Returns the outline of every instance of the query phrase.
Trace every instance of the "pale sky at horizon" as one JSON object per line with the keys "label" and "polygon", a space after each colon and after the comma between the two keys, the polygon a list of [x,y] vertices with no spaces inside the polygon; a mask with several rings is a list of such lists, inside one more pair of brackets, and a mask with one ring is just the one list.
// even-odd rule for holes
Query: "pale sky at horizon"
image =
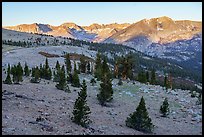
{"label": "pale sky at horizon", "polygon": [[82,26],[86,26],[90,25],[94,23],[104,24],[115,23],[133,23],[141,20],[146,18],[147,19],[164,16],[167,16],[175,20],[185,20],[202,21],[202,2],[2,2],[2,26],[11,26],[21,24],[26,24],[37,23],[48,24],[56,26],[60,25],[66,22],[73,22],[77,24]]}

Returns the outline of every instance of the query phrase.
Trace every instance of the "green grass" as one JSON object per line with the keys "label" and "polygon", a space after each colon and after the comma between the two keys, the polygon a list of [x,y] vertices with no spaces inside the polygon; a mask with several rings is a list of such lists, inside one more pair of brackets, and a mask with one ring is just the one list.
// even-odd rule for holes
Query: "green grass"
{"label": "green grass", "polygon": [[114,92],[114,94],[116,94],[123,93],[121,94],[124,98],[124,96],[128,96],[129,98],[129,95],[124,93],[123,91],[128,92],[132,93],[130,94],[136,94],[134,93],[138,92],[140,87],[136,85],[131,84],[123,83],[123,85],[119,86],[113,88]]}

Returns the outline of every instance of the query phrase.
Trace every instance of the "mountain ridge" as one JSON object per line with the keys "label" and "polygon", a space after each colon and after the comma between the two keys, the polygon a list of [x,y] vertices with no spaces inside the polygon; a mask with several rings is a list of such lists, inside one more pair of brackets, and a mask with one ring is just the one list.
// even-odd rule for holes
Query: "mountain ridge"
{"label": "mountain ridge", "polygon": [[177,40],[191,39],[195,34],[202,33],[202,21],[178,20],[175,21],[170,18],[166,16],[154,18],[148,19],[144,19],[137,22],[131,24],[127,23],[117,24],[119,23],[102,24],[94,23],[88,26],[81,26],[76,24],[72,22],[66,22],[58,26],[54,26],[47,24],[34,23],[32,24],[22,24],[15,26],[6,26],[2,28],[24,32],[46,34],[56,36],[68,37],[77,39],[90,41],[94,42],[117,43],[123,44],[138,36],[147,36],[150,41],[162,44],[173,42]]}

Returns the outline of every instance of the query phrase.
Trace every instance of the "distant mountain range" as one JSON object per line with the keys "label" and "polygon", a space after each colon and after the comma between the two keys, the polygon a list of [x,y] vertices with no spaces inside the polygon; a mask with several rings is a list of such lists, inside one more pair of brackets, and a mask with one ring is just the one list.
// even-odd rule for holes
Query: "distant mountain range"
{"label": "distant mountain range", "polygon": [[144,36],[151,42],[163,44],[164,43],[169,43],[178,40],[190,39],[196,34],[201,33],[202,29],[202,22],[185,20],[175,21],[168,17],[164,16],[163,17],[148,19],[150,20],[144,19],[138,22],[131,24],[127,23],[121,24],[114,23],[110,24],[102,25],[95,23],[89,26],[80,26],[74,23],[64,23],[59,26],[54,26],[47,24],[39,24],[35,23],[31,24],[23,24],[15,26],[7,26],[2,28],[24,32],[46,34],[56,36],[60,36],[73,38],[83,40],[98,42],[118,43],[125,44],[131,44],[139,37]]}
{"label": "distant mountain range", "polygon": [[113,35],[114,34],[130,25],[129,23],[122,24],[113,23],[115,24],[109,24],[103,25],[105,24],[100,25],[95,23],[89,26],[80,26],[74,23],[64,23],[59,26],[52,26],[48,24],[40,24],[35,23],[31,24],[23,24],[15,26],[11,26],[3,27],[4,28],[17,31],[23,32],[34,33],[51,35],[56,36],[68,37],[77,39],[82,40],[91,41],[100,42]]}
{"label": "distant mountain range", "polygon": [[53,26],[46,24],[36,24],[38,23],[30,24],[23,24],[15,26],[7,26],[2,28],[23,32],[34,33],[51,35],[56,36],[68,37],[76,39],[83,40],[91,42],[112,43],[127,45],[128,46],[153,57],[165,58],[180,63],[184,61],[187,63],[194,64],[192,67],[200,71],[202,68],[202,22],[186,20],[175,21],[168,17],[165,16],[156,18],[148,19],[144,19],[138,22],[131,24],[127,23],[121,24],[114,23],[110,24],[97,24],[95,23],[89,26],[80,26],[74,23],[65,23],[58,26]]}

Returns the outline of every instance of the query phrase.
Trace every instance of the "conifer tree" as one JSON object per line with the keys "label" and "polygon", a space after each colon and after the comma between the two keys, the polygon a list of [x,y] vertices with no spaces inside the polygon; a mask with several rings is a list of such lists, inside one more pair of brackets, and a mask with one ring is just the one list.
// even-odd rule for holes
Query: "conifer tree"
{"label": "conifer tree", "polygon": [[52,72],[50,67],[48,70],[48,75],[46,79],[49,80],[53,79],[52,78]]}
{"label": "conifer tree", "polygon": [[56,84],[56,88],[61,90],[65,90],[66,82],[65,73],[64,64],[61,69],[60,71],[59,69],[59,82],[60,83]]}
{"label": "conifer tree", "polygon": [[169,114],[169,105],[168,100],[166,97],[165,100],[164,100],[162,105],[160,107],[160,112],[164,118],[165,117]]}
{"label": "conifer tree", "polygon": [[114,98],[112,97],[113,93],[112,84],[109,76],[106,75],[108,74],[104,74],[102,78],[102,83],[100,85],[100,91],[98,95],[97,93],[97,99],[98,99],[100,104],[103,106],[105,106],[107,101],[108,102],[109,102]]}
{"label": "conifer tree", "polygon": [[35,75],[35,68],[32,68],[31,75],[31,77],[34,77]]}
{"label": "conifer tree", "polygon": [[144,71],[142,71],[138,73],[138,81],[142,83],[146,83],[147,82],[146,77],[146,75]]}
{"label": "conifer tree", "polygon": [[67,74],[70,73],[71,73],[72,68],[70,59],[70,55],[67,53],[65,56],[65,60],[66,68],[67,72],[66,70]]}
{"label": "conifer tree", "polygon": [[127,118],[125,122],[126,122],[126,126],[127,126],[131,128],[135,129],[139,131],[148,132],[152,132],[154,125],[152,124],[151,119],[148,114],[145,104],[145,101],[143,97],[142,97],[138,106],[136,109],[136,111],[130,114]]}
{"label": "conifer tree", "polygon": [[46,57],[45,65],[43,65],[43,67],[41,71],[43,72],[41,78],[43,78],[47,80],[50,80],[52,77],[52,73],[51,68],[50,68],[48,63],[48,59]]}
{"label": "conifer tree", "polygon": [[80,57],[80,72],[82,73],[86,73],[86,65],[85,56],[84,55]]}
{"label": "conifer tree", "polygon": [[126,72],[127,78],[133,79],[133,71],[132,73],[133,65],[133,56],[130,54],[129,53],[126,57],[126,63],[124,68],[126,68]]}
{"label": "conifer tree", "polygon": [[92,73],[91,72],[90,62],[86,61],[88,62],[85,64],[87,64],[87,68],[86,69],[88,74]]}
{"label": "conifer tree", "polygon": [[153,69],[151,72],[151,79],[150,84],[154,85],[156,82],[155,70]]}
{"label": "conifer tree", "polygon": [[101,65],[102,67],[101,55],[98,53],[97,52],[95,65],[95,69],[94,74],[96,79],[97,77],[97,80],[101,80],[102,72]]}
{"label": "conifer tree", "polygon": [[146,71],[146,81],[149,82],[149,73],[150,72]]}
{"label": "conifer tree", "polygon": [[[58,61],[56,62],[55,71],[53,72],[53,75],[54,77],[53,80],[54,82],[59,82],[60,79],[60,76],[59,76],[60,75],[60,71],[62,71],[60,70],[60,65]],[[55,72],[56,71],[56,72]]]}
{"label": "conifer tree", "polygon": [[46,57],[45,65],[45,69],[48,69],[49,68],[48,59]]}
{"label": "conifer tree", "polygon": [[104,57],[102,64],[102,72],[101,70],[102,74],[105,74],[110,77],[108,78],[111,78],[111,75],[109,67],[107,63],[107,59],[105,58]]}
{"label": "conifer tree", "polygon": [[56,63],[55,69],[58,70],[60,69],[60,65],[58,61],[58,59]]}
{"label": "conifer tree", "polygon": [[78,75],[77,70],[75,70],[72,77],[72,84],[71,85],[75,87],[80,87],[80,81]]}
{"label": "conifer tree", "polygon": [[72,74],[70,72],[67,76],[67,83],[72,83],[73,81]]}
{"label": "conifer tree", "polygon": [[168,90],[168,83],[167,76],[165,74],[164,81],[164,86],[166,89],[167,92]]}
{"label": "conifer tree", "polygon": [[25,76],[29,76],[30,75],[30,71],[26,62],[25,61],[24,74]]}
{"label": "conifer tree", "polygon": [[38,67],[37,65],[36,69],[35,67],[33,73],[34,73],[34,77],[30,80],[32,84],[33,83],[39,83],[40,81],[40,69]]}
{"label": "conifer tree", "polygon": [[75,60],[74,63],[74,71],[77,71],[76,64]]}
{"label": "conifer tree", "polygon": [[82,87],[81,86],[81,90],[82,91],[78,92],[78,97],[75,102],[73,112],[72,112],[73,114],[72,121],[79,125],[81,125],[83,127],[88,127],[88,124],[92,121],[89,118],[88,114],[92,113],[91,112],[89,107],[86,102],[87,102],[86,97],[87,99],[87,87],[85,81],[86,80],[83,80]]}
{"label": "conifer tree", "polygon": [[17,71],[18,81],[23,81],[23,77],[22,79],[23,73],[23,69],[20,62],[19,62],[17,66]]}
{"label": "conifer tree", "polygon": [[[76,62],[74,60],[74,73],[76,71],[79,75],[79,71],[77,69]],[[80,66],[80,65],[79,64],[79,66]],[[80,71],[80,68],[79,69]]]}
{"label": "conifer tree", "polygon": [[20,84],[18,83],[24,80],[22,78],[23,74],[23,70],[21,65],[20,62],[19,62],[17,66],[15,64],[11,69],[11,73],[13,76],[13,80],[14,84]]}
{"label": "conifer tree", "polygon": [[117,78],[122,76],[123,79],[128,79],[126,78],[133,79],[133,56],[130,54],[129,53],[126,57],[122,56],[118,58],[117,59],[115,63],[114,74],[116,78],[117,76]]}
{"label": "conifer tree", "polygon": [[[42,64],[40,64],[40,69],[39,67],[40,74],[40,78],[43,78],[44,76],[44,70],[42,66]],[[34,74],[31,75],[34,77]]]}
{"label": "conifer tree", "polygon": [[81,67],[80,62],[77,63],[78,65],[77,73],[80,74],[81,70]]}
{"label": "conifer tree", "polygon": [[5,84],[12,84],[12,81],[10,75],[10,64],[8,64],[7,72],[7,76],[5,80],[5,81],[2,82]]}

